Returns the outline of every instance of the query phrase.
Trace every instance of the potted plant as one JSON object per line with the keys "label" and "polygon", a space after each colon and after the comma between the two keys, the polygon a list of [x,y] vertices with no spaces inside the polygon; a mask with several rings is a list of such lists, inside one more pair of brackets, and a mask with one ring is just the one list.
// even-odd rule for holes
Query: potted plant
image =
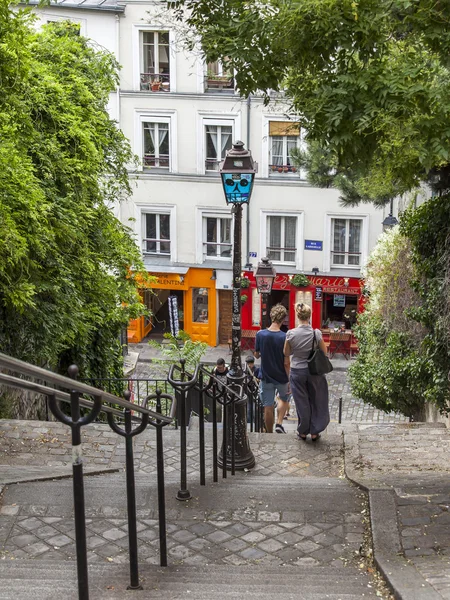
{"label": "potted plant", "polygon": [[241,297],[241,303],[244,304],[248,299],[248,295],[244,294],[242,294]]}
{"label": "potted plant", "polygon": [[242,277],[240,282],[241,288],[248,288],[250,285],[250,280],[246,277]]}
{"label": "potted plant", "polygon": [[308,278],[305,274],[297,274],[293,276],[291,280],[291,284],[295,287],[306,287],[310,285],[310,282]]}
{"label": "potted plant", "polygon": [[159,78],[156,78],[152,81],[151,86],[152,91],[159,91],[161,86],[161,83]]}
{"label": "potted plant", "polygon": [[281,173],[283,172],[283,168],[282,167],[278,167],[278,172]]}

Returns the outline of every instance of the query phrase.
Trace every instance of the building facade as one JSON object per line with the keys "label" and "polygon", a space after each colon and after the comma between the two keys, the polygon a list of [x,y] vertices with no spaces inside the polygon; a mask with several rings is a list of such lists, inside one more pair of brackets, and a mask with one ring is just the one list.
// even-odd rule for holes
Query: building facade
{"label": "building facade", "polygon": [[[254,283],[253,271],[262,257],[268,256],[278,273],[268,307],[282,301],[289,310],[289,326],[294,324],[293,303],[300,299],[312,304],[314,326],[346,321],[345,316],[361,309],[361,268],[381,232],[385,212],[367,204],[353,209],[340,207],[338,190],[313,188],[291,159],[291,149],[304,146],[303,134],[293,115],[287,115],[282,97],[275,97],[268,107],[260,97],[242,98],[236,93],[233,74],[225,71],[220,63],[206,64],[200,53],[188,53],[182,48],[180,29],[160,14],[162,5],[138,0],[116,3],[109,0],[88,0],[77,2],[62,1],[43,10],[45,14],[80,19],[83,24],[81,32],[116,54],[121,65],[120,88],[111,98],[111,113],[129,140],[138,159],[138,167],[130,165],[134,196],[116,208],[120,219],[131,227],[149,273],[158,277],[152,293],[142,291],[143,300],[153,314],[152,319],[142,318],[129,325],[129,340],[135,342],[170,329],[170,299],[175,297],[180,327],[196,338],[213,345],[228,342],[231,326],[231,309],[233,221],[230,208],[226,205],[218,172],[219,165],[234,140],[241,139],[259,165],[251,202],[244,211],[242,250],[243,270],[251,285],[242,292],[248,298],[243,304],[243,329],[258,330],[261,320],[261,305]],[[308,288],[295,288],[291,283],[292,275],[306,273],[311,283]]]}

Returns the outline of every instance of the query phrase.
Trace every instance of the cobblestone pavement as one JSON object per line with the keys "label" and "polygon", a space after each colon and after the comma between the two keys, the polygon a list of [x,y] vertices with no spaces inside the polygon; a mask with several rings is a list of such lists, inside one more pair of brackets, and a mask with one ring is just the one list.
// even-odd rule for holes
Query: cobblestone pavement
{"label": "cobblestone pavement", "polygon": [[402,545],[404,553],[422,574],[441,594],[445,599],[450,599],[450,484],[447,477],[443,478],[437,478],[431,475],[431,480],[426,477],[414,483],[410,481],[404,483],[400,482],[400,487],[396,488],[398,513]]}
{"label": "cobblestone pavement", "polygon": [[[310,483],[307,489],[300,489],[289,480],[277,480],[277,485],[255,485],[254,480],[238,481],[212,485],[207,489],[192,485],[193,500],[180,504],[175,498],[176,484],[169,484],[167,488],[167,543],[170,564],[224,564],[241,565],[259,563],[277,565],[342,566],[354,560],[363,541],[364,525],[362,521],[363,496],[345,481],[324,478]],[[24,484],[7,488],[0,516],[0,539],[3,556],[10,559],[26,558],[67,560],[75,558],[74,533],[70,502],[71,481]],[[123,476],[93,477],[86,482],[87,498],[87,543],[90,561],[122,563],[128,561],[128,543],[125,498],[118,495],[112,498],[112,490],[124,489]],[[159,564],[159,533],[154,502],[156,490],[144,475],[137,479],[138,501],[138,532],[141,560],[150,564]],[[108,504],[92,505],[90,497],[103,497]],[[288,496],[295,492],[299,507],[293,506]],[[26,504],[38,497],[40,504]]]}
{"label": "cobblestone pavement", "polygon": [[390,487],[394,490],[401,544],[404,556],[416,567],[423,576],[446,600],[450,599],[450,432],[443,424],[402,423],[387,425],[358,425],[356,434],[346,437],[346,444],[352,439],[353,448],[347,453],[351,458],[356,479],[364,480],[379,486]]}

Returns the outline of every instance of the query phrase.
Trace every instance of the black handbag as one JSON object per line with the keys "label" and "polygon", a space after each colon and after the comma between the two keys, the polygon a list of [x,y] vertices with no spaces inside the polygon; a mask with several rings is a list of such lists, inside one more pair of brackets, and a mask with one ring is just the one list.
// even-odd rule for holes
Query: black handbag
{"label": "black handbag", "polygon": [[312,375],[325,375],[333,370],[333,366],[331,362],[327,356],[316,344],[316,334],[314,330],[313,335],[313,339],[312,348],[309,356],[307,360],[309,372]]}

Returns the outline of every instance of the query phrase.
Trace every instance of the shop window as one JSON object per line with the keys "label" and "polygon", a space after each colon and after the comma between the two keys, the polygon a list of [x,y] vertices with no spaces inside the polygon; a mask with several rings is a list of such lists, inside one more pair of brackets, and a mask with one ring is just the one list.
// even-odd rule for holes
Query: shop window
{"label": "shop window", "polygon": [[300,171],[294,163],[292,156],[294,151],[300,146],[300,129],[298,123],[271,121],[269,124],[269,175],[273,176],[286,175],[291,175],[299,176]]}
{"label": "shop window", "polygon": [[143,240],[143,254],[161,255],[170,257],[171,252],[170,231],[170,214],[144,213],[143,218],[144,233]]}
{"label": "shop window", "polygon": [[144,169],[152,169],[156,168],[165,170],[170,168],[170,147],[169,122],[143,122],[143,165]]}
{"label": "shop window", "polygon": [[356,321],[358,297],[354,295],[344,294],[338,294],[324,293],[323,304],[322,327],[337,331],[342,328],[346,330],[352,329]]}
{"label": "shop window", "polygon": [[220,163],[225,157],[226,151],[230,149],[232,144],[232,139],[233,129],[231,125],[214,125],[205,125],[205,131],[206,141],[205,146],[206,150],[205,163],[205,167],[206,171],[218,171]]}
{"label": "shop window", "polygon": [[361,264],[361,251],[362,223],[362,219],[356,219],[332,218],[331,237],[331,266],[342,266],[359,267]]}
{"label": "shop window", "polygon": [[193,321],[193,322],[198,323],[208,323],[208,288],[194,288],[192,292]]}
{"label": "shop window", "polygon": [[232,245],[231,240],[231,217],[211,217],[203,217],[203,255],[204,259],[208,257],[221,258],[230,258],[231,256]]}
{"label": "shop window", "polygon": [[169,46],[169,31],[141,31],[141,59],[140,90],[147,90],[155,92],[160,91],[170,91],[170,69]]}
{"label": "shop window", "polygon": [[296,259],[296,241],[297,217],[293,216],[274,216],[267,216],[267,239],[266,254],[269,259],[279,262],[295,263]]}

